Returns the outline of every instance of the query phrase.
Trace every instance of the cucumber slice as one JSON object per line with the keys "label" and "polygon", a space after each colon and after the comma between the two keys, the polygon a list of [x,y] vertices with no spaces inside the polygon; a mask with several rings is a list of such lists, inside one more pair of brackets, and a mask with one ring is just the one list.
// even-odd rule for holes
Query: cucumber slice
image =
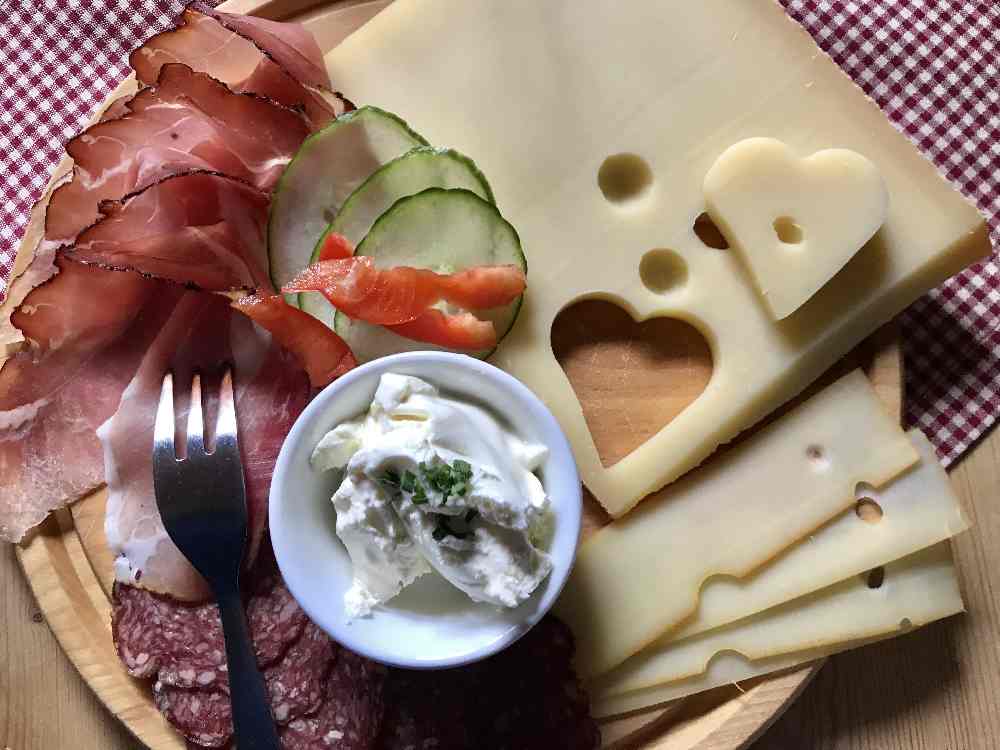
{"label": "cucumber slice", "polygon": [[[429,188],[417,194],[400,199],[380,217],[357,248],[356,255],[370,255],[380,267],[403,265],[448,273],[479,265],[513,264],[527,271],[527,265],[516,230],[504,219],[495,206],[472,191],[461,189]],[[333,327],[348,343],[359,363],[397,352],[442,349],[433,345],[404,338],[382,327],[350,319],[338,311]],[[507,306],[489,311],[478,311],[476,316],[494,321],[499,341],[509,331],[517,317],[521,304],[520,297]],[[490,355],[490,350],[470,353],[482,359]]]}
{"label": "cucumber slice", "polygon": [[[491,188],[473,160],[453,150],[440,150],[427,147],[418,147],[384,165],[368,177],[345,201],[336,216],[316,243],[309,262],[316,262],[322,242],[330,231],[342,234],[355,247],[363,240],[377,219],[399,199],[432,187],[469,189],[490,203],[494,202]],[[298,298],[299,307],[330,326],[333,325],[335,310],[323,296],[317,293],[301,293]]]}
{"label": "cucumber slice", "polygon": [[316,241],[350,194],[380,166],[417,146],[427,145],[426,141],[397,116],[374,107],[363,107],[340,117],[322,130],[307,138],[285,170],[276,186],[270,208],[268,228],[268,250],[271,279],[276,288],[287,282],[308,264]]}
{"label": "cucumber slice", "polygon": [[[343,235],[355,247],[365,238],[375,221],[399,199],[432,187],[449,188],[466,188],[491,203],[495,203],[491,189],[486,179],[472,160],[456,151],[423,147],[418,147],[382,166],[365,180],[348,198],[324,234],[331,231]],[[314,262],[323,238],[314,248]]]}

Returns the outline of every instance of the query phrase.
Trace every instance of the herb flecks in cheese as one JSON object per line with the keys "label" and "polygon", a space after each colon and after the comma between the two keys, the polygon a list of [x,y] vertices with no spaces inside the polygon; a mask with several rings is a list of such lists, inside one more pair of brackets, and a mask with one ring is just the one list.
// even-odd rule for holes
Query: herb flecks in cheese
{"label": "herb flecks in cheese", "polygon": [[343,469],[344,477],[332,500],[337,512],[337,533],[347,549],[354,567],[354,583],[345,596],[345,609],[351,618],[368,614],[373,607],[391,599],[419,576],[434,570],[475,601],[511,608],[525,601],[550,572],[552,565],[546,550],[551,522],[550,502],[535,472],[548,454],[544,446],[527,443],[503,428],[489,412],[478,406],[440,394],[433,385],[414,377],[386,373],[382,378],[366,415],[336,426],[316,445],[311,462],[317,470]]}

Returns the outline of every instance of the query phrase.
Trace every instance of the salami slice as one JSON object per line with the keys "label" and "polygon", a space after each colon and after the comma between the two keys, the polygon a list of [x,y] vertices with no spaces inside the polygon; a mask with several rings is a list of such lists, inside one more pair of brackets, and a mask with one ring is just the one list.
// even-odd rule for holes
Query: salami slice
{"label": "salami slice", "polygon": [[569,628],[552,616],[548,616],[510,649],[472,668],[473,689],[468,691],[467,726],[474,737],[487,739],[476,746],[498,750],[594,750],[600,746],[600,731],[590,714],[589,700],[572,669],[574,643]]}
{"label": "salami slice", "polygon": [[454,750],[476,747],[467,727],[464,706],[466,690],[473,689],[466,669],[434,671],[391,670],[386,686],[386,712],[380,737],[377,746],[378,750]]}
{"label": "salami slice", "polygon": [[590,716],[588,699],[572,671],[573,640],[569,629],[554,617],[547,617],[515,645],[489,660],[463,668],[432,672],[391,670],[386,690],[386,715],[378,746],[379,750],[579,750],[593,750],[601,744],[597,724]]}
{"label": "salami slice", "polygon": [[216,686],[225,674],[224,642],[217,609],[213,604],[190,605],[141,589],[116,583],[113,590],[112,631],[114,642],[120,658],[129,674],[139,678],[157,677],[168,684],[190,687],[196,686],[206,688]]}
{"label": "salami slice", "polygon": [[[129,674],[138,678],[155,678],[174,687],[229,690],[223,633],[217,607],[213,604],[191,605],[141,589],[115,583],[112,616],[113,637],[120,658]],[[293,643],[299,639],[308,620],[279,577],[270,575],[258,584],[247,605],[248,622],[259,664],[263,668],[278,662]]]}
{"label": "salami slice", "polygon": [[156,706],[169,722],[190,742],[201,747],[217,748],[225,746],[231,738],[233,733],[231,709],[229,695],[221,690],[182,689],[157,681],[153,688],[153,697]]}
{"label": "salami slice", "polygon": [[265,670],[264,675],[271,702],[272,711],[275,721],[282,724],[317,711],[324,697],[324,679],[333,665],[337,649],[332,640],[315,624],[308,622],[299,640],[288,649],[281,661]]}
{"label": "salami slice", "polygon": [[383,689],[385,670],[378,665],[345,649],[340,649],[327,679],[324,699],[320,710],[314,715],[295,719],[281,729],[282,750],[370,750],[379,734],[383,713]]}
{"label": "salami slice", "polygon": [[299,606],[278,575],[265,577],[256,587],[246,609],[249,627],[253,640],[258,663],[262,668],[272,665],[280,659],[288,648],[299,639],[308,620],[306,614]]}

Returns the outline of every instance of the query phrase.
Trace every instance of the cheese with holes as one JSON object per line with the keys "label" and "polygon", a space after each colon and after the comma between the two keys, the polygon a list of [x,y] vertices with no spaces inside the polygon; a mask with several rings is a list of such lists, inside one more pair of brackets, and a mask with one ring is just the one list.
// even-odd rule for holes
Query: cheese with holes
{"label": "cheese with holes", "polygon": [[949,544],[944,542],[885,566],[882,584],[872,589],[876,579],[858,575],[814,594],[725,627],[676,643],[661,673],[664,684],[618,695],[606,695],[599,682],[590,687],[594,713],[598,717],[619,714],[648,707],[727,683],[738,681],[801,664],[869,641],[895,635],[964,610]]}
{"label": "cheese with holes", "polygon": [[[860,341],[925,291],[990,251],[984,220],[936,172],[773,0],[398,0],[327,55],[332,80],[357,104],[375,104],[401,115],[431,142],[472,155],[492,183],[500,209],[518,230],[529,261],[529,290],[519,320],[492,360],[528,384],[554,411],[571,442],[586,486],[614,516],[621,516],[644,496],[691,469],[715,449],[795,395]],[[776,137],[801,156],[835,147],[862,153],[879,168],[891,201],[888,216],[877,236],[796,313],[775,322],[733,252],[705,247],[693,230],[695,219],[705,211],[702,183],[711,166],[728,147],[751,137]],[[549,346],[551,324],[559,311],[580,298],[601,297],[622,305],[638,321],[658,316],[679,317],[703,332],[713,352],[714,371],[706,390],[683,413],[611,468],[603,468],[571,383],[560,368]],[[613,163],[627,170],[634,163],[635,179],[616,179],[606,198],[597,177],[609,156],[632,153]],[[655,248],[674,251],[653,257],[649,277],[659,282],[645,287],[639,269],[644,256]],[[656,258],[676,258],[675,264],[657,273]],[[678,283],[658,283],[674,272]]]}
{"label": "cheese with holes", "polygon": [[903,431],[890,418],[863,373],[853,371],[742,443],[650,498],[632,513],[598,531],[581,547],[575,566],[555,609],[573,630],[577,641],[577,666],[584,678],[602,674],[650,644],[697,609],[699,588],[712,575],[745,576],[856,502],[855,487],[862,481],[880,488],[918,460],[917,453]]}
{"label": "cheese with holes", "polygon": [[880,490],[865,490],[864,497],[877,503],[882,519],[864,521],[852,507],[745,579],[718,577],[707,580],[701,589],[697,613],[682,626],[640,652],[601,679],[602,695],[609,696],[665,682],[664,675],[671,674],[676,644],[704,632],[732,623],[919,551],[968,529],[957,497],[927,438],[916,429],[908,433],[920,454],[921,462]]}
{"label": "cheese with holes", "polygon": [[739,142],[722,153],[706,175],[703,187],[708,213],[745,265],[766,307],[775,319],[785,319],[813,296],[869,241],[887,218],[888,193],[877,167],[863,155],[846,149],[825,149],[807,156],[797,156],[787,144],[771,138],[752,138]]}

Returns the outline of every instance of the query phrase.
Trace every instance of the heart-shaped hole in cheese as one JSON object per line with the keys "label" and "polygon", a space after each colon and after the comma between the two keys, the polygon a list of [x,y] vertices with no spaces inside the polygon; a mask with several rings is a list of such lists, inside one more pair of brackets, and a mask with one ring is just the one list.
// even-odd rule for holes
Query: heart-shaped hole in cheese
{"label": "heart-shaped hole in cheese", "polygon": [[709,346],[702,334],[688,323],[667,317],[654,318],[638,324],[622,307],[604,300],[588,299],[567,307],[555,318],[551,331],[552,351],[566,374],[580,403],[602,464],[606,467],[612,466],[641,445],[675,417],[701,394],[712,376],[712,358]]}

